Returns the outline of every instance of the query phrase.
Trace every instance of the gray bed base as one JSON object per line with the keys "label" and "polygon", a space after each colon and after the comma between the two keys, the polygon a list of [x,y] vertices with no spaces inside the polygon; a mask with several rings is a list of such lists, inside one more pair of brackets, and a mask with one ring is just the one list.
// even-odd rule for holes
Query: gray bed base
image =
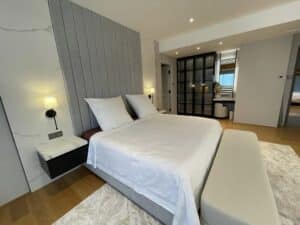
{"label": "gray bed base", "polygon": [[172,225],[173,218],[173,214],[166,209],[160,206],[154,202],[147,198],[142,195],[139,194],[132,189],[130,188],[126,185],[120,182],[111,176],[99,169],[86,164],[85,166],[99,177],[104,180],[110,185],[116,189],[124,195],[129,199],[145,210],[148,213],[165,225]]}
{"label": "gray bed base", "polygon": [[[117,180],[103,171],[97,168],[95,168],[87,164],[85,164],[85,166],[99,177],[105,181],[124,195],[143,209],[148,213],[165,225],[172,225],[174,215],[166,209],[160,206],[154,202],[144,196],[140,194],[139,194],[132,189],[126,185]],[[202,194],[202,192],[210,171],[214,162],[223,134],[223,131],[218,141],[218,143],[210,164],[210,165],[206,173],[204,184],[201,191]],[[201,216],[200,211],[198,208],[200,217],[199,215],[200,220],[202,225],[208,225],[205,221]]]}

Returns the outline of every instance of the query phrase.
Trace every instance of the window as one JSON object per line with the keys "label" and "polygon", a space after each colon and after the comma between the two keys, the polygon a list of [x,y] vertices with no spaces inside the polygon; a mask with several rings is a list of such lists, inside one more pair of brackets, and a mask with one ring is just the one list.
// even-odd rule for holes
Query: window
{"label": "window", "polygon": [[220,90],[218,94],[221,96],[232,97],[234,88],[235,78],[236,57],[237,52],[236,48],[232,50],[229,50],[221,52],[219,60],[220,64],[220,70],[218,78],[218,82],[221,86]]}
{"label": "window", "polygon": [[221,86],[230,87],[232,87],[233,89],[234,84],[235,74],[236,60],[236,56],[237,50],[235,49],[231,50],[229,50],[221,52],[220,57],[220,66],[219,81],[218,81]]}
{"label": "window", "polygon": [[234,85],[234,71],[230,72],[221,72],[219,78],[219,83],[221,86],[228,87],[233,87]]}

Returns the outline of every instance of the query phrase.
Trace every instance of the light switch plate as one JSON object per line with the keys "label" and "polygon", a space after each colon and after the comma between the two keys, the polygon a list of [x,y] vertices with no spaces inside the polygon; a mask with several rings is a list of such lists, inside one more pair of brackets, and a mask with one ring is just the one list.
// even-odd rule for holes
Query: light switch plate
{"label": "light switch plate", "polygon": [[49,133],[48,136],[49,140],[56,139],[54,138],[62,137],[63,136],[63,132],[61,131],[55,131],[57,132]]}

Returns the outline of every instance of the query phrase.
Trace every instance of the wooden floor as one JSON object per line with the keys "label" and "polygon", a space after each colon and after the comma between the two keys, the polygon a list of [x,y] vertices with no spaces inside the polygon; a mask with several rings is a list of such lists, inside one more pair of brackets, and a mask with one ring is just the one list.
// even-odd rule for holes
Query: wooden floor
{"label": "wooden floor", "polygon": [[[0,224],[7,225],[49,225],[59,218],[89,195],[102,186],[105,183],[86,169],[86,168],[82,167],[66,175],[58,180],[35,192],[27,194],[5,205],[0,208]],[[277,143],[291,145],[300,156],[300,128],[274,128],[240,124],[236,124],[226,120],[219,120],[225,129],[234,129],[249,130],[255,132],[258,136],[260,140]]]}
{"label": "wooden floor", "polygon": [[7,204],[0,208],[0,224],[3,225],[49,225],[59,218],[104,184],[105,183],[84,167],[81,167],[48,185],[35,192],[27,194]]}
{"label": "wooden floor", "polygon": [[290,107],[290,111],[288,111],[292,114],[298,114],[300,117],[300,105],[291,105]]}
{"label": "wooden floor", "polygon": [[224,129],[235,129],[246,130],[251,131],[256,133],[259,139],[259,140],[269,142],[288,145],[292,146],[296,153],[300,156],[300,127],[290,127],[276,128],[260,126],[251,125],[234,123],[232,121],[226,120],[220,120],[221,123]]}

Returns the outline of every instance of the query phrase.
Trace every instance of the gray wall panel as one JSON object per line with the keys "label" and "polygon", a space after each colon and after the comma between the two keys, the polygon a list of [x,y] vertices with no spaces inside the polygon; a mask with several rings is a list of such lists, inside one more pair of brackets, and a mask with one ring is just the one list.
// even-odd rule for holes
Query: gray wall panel
{"label": "gray wall panel", "polygon": [[60,63],[64,77],[66,87],[68,95],[67,94],[69,104],[70,112],[72,116],[72,120],[74,128],[79,129],[77,130],[83,129],[82,126],[81,115],[79,109],[79,104],[76,90],[74,77],[65,74],[73,74],[73,69],[71,64],[71,60],[68,43],[67,41],[64,27],[65,27],[63,18],[61,10],[61,6],[59,1],[55,1],[49,0],[49,9],[51,17],[52,25],[58,53]]}
{"label": "gray wall panel", "polygon": [[63,72],[67,90],[70,109],[75,133],[79,134],[86,130],[97,126],[95,118],[89,109],[84,99],[87,97],[110,97],[132,93],[143,93],[142,82],[141,47],[140,34],[111,20],[79,6],[67,0],[49,0],[49,6],[52,23],[61,66]]}
{"label": "gray wall panel", "polygon": [[[74,20],[75,15],[73,15],[73,9],[72,4],[68,1],[60,1],[61,3],[62,14],[64,23],[64,27],[66,36],[66,40],[69,47],[69,55],[71,60],[71,64],[73,69],[73,73],[71,74],[64,73],[65,76],[73,76],[74,78],[75,88],[77,95],[79,106],[79,111],[82,118],[82,127],[81,129],[85,130],[91,127],[88,108],[84,104],[84,99],[87,95],[86,89],[85,76],[83,73],[82,63],[80,55],[79,46],[80,44],[77,35],[77,27]],[[72,97],[74,96],[69,96]]]}

